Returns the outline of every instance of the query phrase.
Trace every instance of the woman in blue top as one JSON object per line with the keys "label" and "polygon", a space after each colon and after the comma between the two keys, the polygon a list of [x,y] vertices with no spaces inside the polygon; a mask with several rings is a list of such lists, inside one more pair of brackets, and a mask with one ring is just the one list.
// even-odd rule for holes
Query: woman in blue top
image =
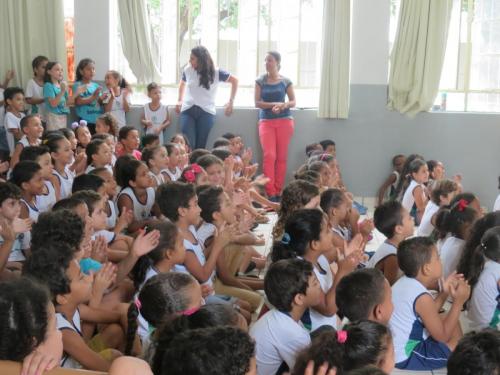
{"label": "woman in blue top", "polygon": [[233,108],[233,104],[238,85],[238,79],[226,71],[214,67],[213,61],[207,49],[202,46],[197,46],[191,50],[189,64],[184,68],[179,88],[178,102],[176,106],[176,112],[181,114],[180,119],[182,132],[186,135],[192,149],[205,148],[209,133],[215,122],[216,113],[215,98],[219,82],[227,82],[231,84],[231,92],[229,101],[225,107],[225,113],[227,116],[231,115]]}
{"label": "woman in blue top", "polygon": [[89,58],[85,58],[80,61],[76,69],[76,81],[73,86],[73,92],[77,91],[79,87],[84,87],[85,89],[80,95],[75,98],[75,111],[80,120],[86,120],[88,128],[93,135],[95,132],[95,125],[98,117],[104,113],[102,106],[101,107],[102,102],[101,98],[102,88],[97,83],[92,81],[95,74],[95,62]]}
{"label": "woman in blue top", "polygon": [[259,136],[263,152],[263,172],[270,180],[266,187],[267,193],[271,200],[278,201],[284,184],[287,165],[288,146],[294,131],[294,121],[289,110],[296,105],[292,82],[279,74],[281,59],[281,55],[275,51],[269,51],[266,56],[265,61],[266,73],[256,80],[255,91],[255,104],[259,110]]}

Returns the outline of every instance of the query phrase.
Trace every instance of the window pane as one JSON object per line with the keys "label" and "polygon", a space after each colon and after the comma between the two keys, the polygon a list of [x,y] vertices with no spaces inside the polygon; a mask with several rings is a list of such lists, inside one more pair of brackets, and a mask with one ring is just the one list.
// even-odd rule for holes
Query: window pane
{"label": "window pane", "polygon": [[258,34],[258,1],[254,0],[240,0],[239,5],[239,44],[237,53],[238,59],[238,68],[237,73],[239,81],[241,85],[249,85],[254,86],[254,81],[258,74],[257,65],[261,65],[261,61],[259,61],[257,56]]}
{"label": "window pane", "polygon": [[180,78],[178,67],[177,44],[178,44],[177,33],[177,0],[163,0],[161,8],[161,17],[160,21],[161,33],[160,40],[158,44],[160,48],[160,68],[162,73],[163,83],[170,84],[174,84],[178,82]]}
{"label": "window pane", "polygon": [[439,92],[436,98],[433,106],[431,111],[461,111],[459,112],[465,111],[465,93],[455,93]]}
{"label": "window pane", "polygon": [[471,93],[468,97],[468,106],[467,111],[491,112],[500,112],[500,94],[496,93]]}
{"label": "window pane", "polygon": [[238,0],[219,0],[219,53],[218,55],[220,67],[231,72],[237,72],[238,52]]}
{"label": "window pane", "polygon": [[222,17],[222,8],[219,12],[219,0],[201,0],[201,11],[200,15],[201,31],[200,37],[201,39],[201,44],[206,47],[209,51],[216,66],[222,64],[218,58],[218,29],[219,17]]}
{"label": "window pane", "polygon": [[455,89],[458,88],[457,83],[457,76],[460,54],[461,49],[460,36],[461,7],[460,6],[461,0],[454,0],[448,35],[447,45],[440,83],[441,88]]}
{"label": "window pane", "polygon": [[299,79],[296,84],[305,87],[318,87],[320,82],[320,62],[321,44],[322,26],[322,22],[317,21],[322,19],[323,1],[318,0],[314,1],[305,0],[301,0],[300,19],[301,23],[299,53],[300,57],[299,62]]}

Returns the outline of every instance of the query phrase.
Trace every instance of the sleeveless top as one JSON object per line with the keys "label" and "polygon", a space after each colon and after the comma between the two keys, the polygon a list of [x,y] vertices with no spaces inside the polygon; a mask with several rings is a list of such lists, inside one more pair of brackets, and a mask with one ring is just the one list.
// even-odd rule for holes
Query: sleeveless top
{"label": "sleeveless top", "polygon": [[66,176],[64,176],[54,169],[53,174],[57,177],[58,177],[60,184],[60,199],[63,199],[69,197],[72,193],[72,186],[75,175],[75,173],[70,170],[68,166],[67,165],[64,169]]}
{"label": "sleeveless top", "polygon": [[40,213],[46,212],[51,210],[53,205],[56,203],[56,194],[55,189],[51,182],[49,181],[44,181],[45,185],[47,189],[47,194],[37,195],[35,199],[36,201],[36,206],[38,209]]}
{"label": "sleeveless top", "polygon": [[[78,307],[71,322],[61,313],[56,313],[56,319],[57,329],[61,331],[67,329],[75,332],[83,338],[81,327],[80,315]],[[78,369],[82,368],[81,364],[74,359],[65,352],[64,352],[60,362],[60,366],[64,368],[73,368]]]}
{"label": "sleeveless top", "polygon": [[150,187],[146,189],[147,195],[146,203],[144,204],[139,201],[131,187],[127,187],[119,193],[118,198],[122,195],[126,195],[132,200],[133,206],[133,211],[135,220],[139,221],[147,219],[151,217],[151,210],[154,204],[155,200],[155,192],[154,188]]}
{"label": "sleeveless top", "polygon": [[430,200],[427,204],[419,226],[417,230],[417,236],[430,236],[434,230],[434,226],[431,222],[432,218],[439,209],[439,206]]}
{"label": "sleeveless top", "polygon": [[161,173],[166,173],[170,178],[172,182],[174,182],[178,180],[181,177],[182,171],[179,167],[176,167],[176,169],[175,173],[171,172],[169,168],[164,168],[166,169],[161,170]]}
{"label": "sleeveless top", "polygon": [[[324,255],[320,255],[317,261],[321,269],[321,270],[314,267],[314,272],[320,284],[322,291],[326,294],[332,288],[333,284],[334,276],[331,270],[330,265],[327,259]],[[337,327],[337,320],[336,315],[331,316],[331,317],[323,315],[312,308],[309,309],[310,314],[311,324],[311,331],[313,331],[320,327],[325,325],[330,326],[336,329]]]}
{"label": "sleeveless top", "polygon": [[[153,125],[152,127],[146,129],[146,134],[155,134],[155,130],[161,127],[163,123],[167,118],[168,114],[168,110],[167,106],[161,105],[156,111],[150,110],[150,103],[146,103],[144,106],[144,111],[145,119],[151,121]],[[165,144],[164,143],[163,130],[162,132],[158,133],[160,144],[161,145]]]}
{"label": "sleeveless top", "polygon": [[500,263],[487,259],[485,262],[484,267],[472,292],[470,303],[468,309],[468,316],[472,323],[472,329],[476,330],[480,330],[489,326],[498,330],[500,327],[500,288],[498,284],[500,277]]}
{"label": "sleeveless top", "polygon": [[379,247],[374,254],[368,261],[366,266],[370,268],[375,268],[378,263],[382,261],[389,256],[393,255],[396,256],[397,252],[397,248],[392,244],[387,241],[384,241]]}
{"label": "sleeveless top", "polygon": [[418,186],[422,185],[416,182],[416,181],[412,179],[410,184],[406,190],[403,197],[402,201],[402,205],[405,209],[406,208],[410,213],[412,209],[415,202],[415,200],[413,194],[414,189]]}
{"label": "sleeveless top", "polygon": [[110,229],[115,227],[116,226],[117,218],[118,218],[116,205],[114,201],[113,200],[109,200],[108,199],[107,204],[110,210],[110,215],[106,217],[108,218],[106,219],[107,227]]}

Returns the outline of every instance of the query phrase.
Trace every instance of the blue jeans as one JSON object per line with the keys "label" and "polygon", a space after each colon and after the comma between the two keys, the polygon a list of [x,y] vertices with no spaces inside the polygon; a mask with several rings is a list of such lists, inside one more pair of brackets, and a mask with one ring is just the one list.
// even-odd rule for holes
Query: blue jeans
{"label": "blue jeans", "polygon": [[205,148],[209,133],[214,125],[216,116],[205,111],[196,105],[182,112],[181,111],[180,120],[182,133],[187,137],[191,147],[193,149]]}

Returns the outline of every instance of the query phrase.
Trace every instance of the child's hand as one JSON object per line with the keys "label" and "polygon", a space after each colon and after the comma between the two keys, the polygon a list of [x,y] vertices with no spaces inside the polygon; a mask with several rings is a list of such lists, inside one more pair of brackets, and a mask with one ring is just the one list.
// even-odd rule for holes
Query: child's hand
{"label": "child's hand", "polygon": [[346,257],[353,253],[358,252],[363,252],[364,250],[365,242],[362,235],[358,233],[352,238],[350,242],[344,241],[344,245],[343,256]]}
{"label": "child's hand", "polygon": [[121,211],[120,215],[117,221],[116,226],[120,231],[120,232],[124,229],[128,227],[133,221],[134,217],[133,211],[124,206]]}
{"label": "child's hand", "polygon": [[471,288],[469,284],[466,280],[459,280],[454,288],[453,285],[450,289],[450,293],[455,302],[460,303],[461,305],[467,301],[469,299],[471,291]]}
{"label": "child's hand", "polygon": [[244,168],[244,173],[245,177],[249,178],[253,177],[256,173],[258,169],[258,165],[256,162],[255,164],[248,166]]}
{"label": "child's hand", "polygon": [[232,199],[233,203],[236,207],[245,203],[246,201],[245,193],[242,191],[235,191],[232,195]]}
{"label": "child's hand", "polygon": [[182,106],[182,101],[178,101],[175,106],[175,112],[178,114],[180,114]]}
{"label": "child's hand", "polygon": [[260,235],[254,236],[256,237],[255,244],[257,246],[264,246],[265,244],[265,239],[263,234],[258,234]]}
{"label": "child's hand", "polygon": [[246,214],[246,212],[243,212],[241,217],[240,218],[239,222],[238,220],[239,226],[239,230],[241,233],[245,233],[249,231],[251,228],[254,222],[253,216]]}
{"label": "child's hand", "polygon": [[62,94],[64,94],[66,92],[67,86],[66,82],[65,81],[61,81],[60,84],[60,89]]}
{"label": "child's hand", "polygon": [[233,171],[235,160],[233,156],[231,155],[225,159],[223,163],[224,163],[224,169],[227,171]]}
{"label": "child's hand", "polygon": [[158,245],[160,237],[160,233],[158,230],[154,230],[146,234],[144,230],[141,230],[133,243],[132,250],[133,255],[139,257],[148,253],[152,250]]}
{"label": "child's hand", "polygon": [[87,85],[82,85],[78,86],[78,87],[76,91],[77,92],[72,95],[77,96],[78,96],[86,92],[87,90]]}
{"label": "child's hand", "polygon": [[116,278],[117,272],[116,267],[113,263],[109,262],[104,264],[102,268],[96,273],[94,277],[93,288],[93,293],[96,295],[100,295],[104,294],[104,291],[109,288],[112,284],[116,282]]}
{"label": "child's hand", "polygon": [[452,289],[457,287],[458,281],[460,280],[464,280],[464,278],[463,274],[459,274],[455,271],[449,275],[446,279],[442,278],[441,279],[442,291],[445,293],[450,294]]}
{"label": "child's hand", "polygon": [[143,123],[145,128],[147,129],[152,127],[153,125],[152,121],[150,120],[144,120],[144,122]]}
{"label": "child's hand", "polygon": [[226,116],[230,116],[232,114],[233,110],[233,101],[232,103],[231,101],[227,103],[224,107],[224,112]]}
{"label": "child's hand", "polygon": [[44,373],[46,371],[50,370],[59,365],[60,353],[46,353],[38,348],[31,353],[25,357],[23,361],[21,375],[36,375]]}
{"label": "child's hand", "polygon": [[252,184],[258,186],[264,186],[268,183],[270,182],[270,178],[265,176],[265,175],[262,174],[258,176],[253,180]]}
{"label": "child's hand", "polygon": [[457,184],[461,184],[463,178],[462,174],[457,174],[453,176],[453,181],[457,183]]}
{"label": "child's hand", "polygon": [[30,231],[31,229],[32,224],[32,220],[30,218],[24,219],[19,218],[15,218],[12,223],[12,227],[15,233],[18,234]]}
{"label": "child's hand", "polygon": [[214,291],[212,287],[208,285],[201,285],[201,289],[202,297],[205,298],[213,293],[213,291]]}
{"label": "child's hand", "polygon": [[241,190],[245,192],[249,190],[251,186],[251,181],[248,179],[244,177],[241,177],[234,181],[234,182],[233,186],[235,190]]}
{"label": "child's hand", "polygon": [[9,161],[5,161],[1,163],[0,164],[0,174],[6,173],[9,170],[10,166]]}
{"label": "child's hand", "polygon": [[98,86],[94,92],[92,96],[95,98],[98,98],[102,91],[102,87],[100,86]]}
{"label": "child's hand", "polygon": [[98,236],[92,243],[91,258],[101,263],[103,263],[107,262],[107,244],[105,238],[102,236]]}
{"label": "child's hand", "polygon": [[224,224],[215,232],[214,243],[214,249],[218,249],[221,250],[230,243],[232,238],[236,235],[237,231],[237,223],[230,225]]}
{"label": "child's hand", "polygon": [[245,165],[249,164],[252,159],[253,155],[253,152],[251,148],[246,148],[243,152],[241,158],[243,162]]}
{"label": "child's hand", "polygon": [[8,241],[12,242],[15,240],[16,236],[15,230],[13,229],[13,225],[10,224],[5,218],[1,217],[0,220],[0,233],[4,241]]}
{"label": "child's hand", "polygon": [[11,69],[12,70],[8,70],[5,75],[5,80],[7,81],[11,81],[15,76],[15,70]]}
{"label": "child's hand", "polygon": [[363,236],[368,236],[374,229],[374,223],[372,219],[365,219],[359,224],[359,228],[360,232]]}

